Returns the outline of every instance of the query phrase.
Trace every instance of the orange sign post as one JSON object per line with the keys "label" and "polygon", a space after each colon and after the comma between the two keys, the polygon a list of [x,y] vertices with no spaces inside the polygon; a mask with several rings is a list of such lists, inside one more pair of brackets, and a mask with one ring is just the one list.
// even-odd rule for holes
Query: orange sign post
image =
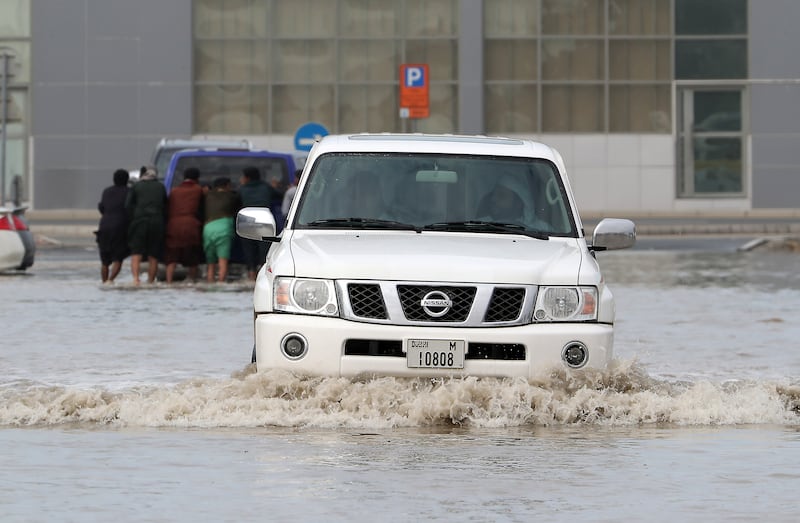
{"label": "orange sign post", "polygon": [[430,116],[429,103],[429,69],[427,64],[402,64],[400,67],[400,86],[399,95],[400,117],[413,119],[426,118]]}

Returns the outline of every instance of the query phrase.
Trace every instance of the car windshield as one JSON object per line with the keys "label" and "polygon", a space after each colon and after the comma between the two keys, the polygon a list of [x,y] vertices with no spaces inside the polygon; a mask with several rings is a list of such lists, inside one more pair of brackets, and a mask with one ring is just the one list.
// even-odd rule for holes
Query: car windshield
{"label": "car windshield", "polygon": [[188,167],[196,167],[200,173],[199,184],[210,187],[216,177],[228,177],[231,181],[234,188],[238,188],[240,178],[245,167],[253,166],[259,169],[262,179],[284,191],[290,180],[288,164],[285,158],[253,155],[244,156],[228,155],[186,155],[178,158],[170,182],[170,188],[178,185],[184,180],[183,173]]}
{"label": "car windshield", "polygon": [[295,228],[335,228],[439,230],[466,232],[524,234],[535,237],[577,236],[565,189],[555,167],[551,162],[542,159],[436,154],[372,154],[336,153],[321,156],[315,163],[310,173],[293,224]]}

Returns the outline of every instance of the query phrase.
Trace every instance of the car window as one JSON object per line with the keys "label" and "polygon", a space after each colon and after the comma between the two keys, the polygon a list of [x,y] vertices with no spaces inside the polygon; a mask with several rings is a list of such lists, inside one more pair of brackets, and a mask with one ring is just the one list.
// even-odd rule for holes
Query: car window
{"label": "car window", "polygon": [[284,190],[290,183],[290,171],[287,160],[282,157],[268,157],[252,155],[248,156],[222,155],[181,155],[177,160],[170,182],[170,188],[179,185],[183,180],[183,172],[190,167],[196,167],[200,172],[200,184],[204,186],[210,186],[215,178],[224,176],[230,178],[234,188],[238,188],[243,169],[248,166],[253,166],[259,169],[263,179],[269,183],[273,183]]}
{"label": "car window", "polygon": [[165,176],[171,159],[174,154],[183,149],[179,148],[173,148],[165,147],[157,150],[154,159],[154,165],[157,169],[159,176],[161,177]]}
{"label": "car window", "polygon": [[550,162],[542,159],[430,154],[337,154],[324,155],[318,158],[310,172],[295,220],[295,227],[317,226],[322,221],[352,218],[396,221],[421,227],[437,224],[479,221],[509,224],[533,231],[542,231],[551,235],[576,236],[576,231],[565,188],[555,166]]}

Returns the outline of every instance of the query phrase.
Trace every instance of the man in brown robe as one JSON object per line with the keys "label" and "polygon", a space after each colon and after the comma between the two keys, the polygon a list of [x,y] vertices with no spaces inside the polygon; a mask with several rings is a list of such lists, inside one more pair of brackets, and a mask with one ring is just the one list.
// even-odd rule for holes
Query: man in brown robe
{"label": "man in brown robe", "polygon": [[184,171],[184,179],[181,184],[173,188],[169,194],[165,249],[166,275],[166,283],[172,283],[178,262],[187,268],[188,278],[192,281],[196,281],[198,277],[198,266],[204,260],[202,235],[204,192],[198,182],[200,174],[198,168],[190,167]]}

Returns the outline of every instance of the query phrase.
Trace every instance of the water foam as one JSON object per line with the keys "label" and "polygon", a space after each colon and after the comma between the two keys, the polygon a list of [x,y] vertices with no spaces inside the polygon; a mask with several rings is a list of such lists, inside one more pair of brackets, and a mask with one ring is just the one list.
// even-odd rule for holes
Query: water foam
{"label": "water foam", "polygon": [[788,381],[729,380],[724,382],[700,381],[670,381],[653,378],[634,360],[617,363],[608,371],[587,372],[553,371],[534,380],[469,378],[435,379],[382,378],[362,379],[300,377],[281,371],[255,373],[250,366],[227,379],[191,379],[172,386],[141,386],[115,391],[98,388],[55,387],[36,385],[6,387],[0,391],[0,426],[40,426],[70,424],[157,427],[261,427],[379,428],[457,425],[480,427],[538,426],[580,424],[619,426],[650,424],[703,425],[769,424],[800,425],[800,383]]}

